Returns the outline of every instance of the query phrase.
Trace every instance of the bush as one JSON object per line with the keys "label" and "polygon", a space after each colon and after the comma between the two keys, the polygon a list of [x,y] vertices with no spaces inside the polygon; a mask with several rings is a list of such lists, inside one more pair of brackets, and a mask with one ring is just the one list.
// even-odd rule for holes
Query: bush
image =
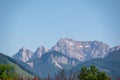
{"label": "bush", "polygon": [[5,80],[12,80],[15,76],[14,66],[13,66],[9,64],[0,64],[0,79]]}

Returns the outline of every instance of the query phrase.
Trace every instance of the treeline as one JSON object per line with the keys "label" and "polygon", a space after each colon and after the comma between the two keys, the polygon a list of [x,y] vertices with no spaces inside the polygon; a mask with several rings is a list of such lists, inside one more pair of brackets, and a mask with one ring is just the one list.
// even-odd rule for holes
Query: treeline
{"label": "treeline", "polygon": [[[97,69],[95,65],[91,65],[91,66],[87,68],[86,66],[83,66],[80,71],[79,73],[72,73],[68,78],[65,74],[65,72],[63,69],[60,74],[55,77],[54,80],[111,80],[107,75],[106,73]],[[53,80],[52,77],[51,79],[49,75],[48,78],[44,79],[47,80]]]}
{"label": "treeline", "polygon": [[100,71],[95,65],[91,65],[90,67],[83,66],[80,71],[79,73],[74,73],[76,72],[71,73],[71,75],[69,75],[69,77],[66,75],[64,70],[63,70],[56,76],[54,77],[56,78],[51,78],[49,74],[48,77],[44,79],[35,79],[38,80],[120,80],[120,78],[114,79],[110,78],[104,71]]}
{"label": "treeline", "polygon": [[[26,77],[17,77],[16,72],[15,74],[14,66],[9,64],[3,64],[5,65],[1,64],[0,65],[0,80],[112,80],[112,79],[108,77],[106,73],[97,69],[95,65],[91,65],[90,67],[83,66],[80,71],[79,73],[74,73],[69,76],[70,77],[66,76],[66,75],[64,70],[63,70],[57,75],[53,78],[50,77],[50,75],[44,79],[39,78],[35,76],[31,79],[32,78]],[[116,80],[120,80],[120,79],[116,79]]]}

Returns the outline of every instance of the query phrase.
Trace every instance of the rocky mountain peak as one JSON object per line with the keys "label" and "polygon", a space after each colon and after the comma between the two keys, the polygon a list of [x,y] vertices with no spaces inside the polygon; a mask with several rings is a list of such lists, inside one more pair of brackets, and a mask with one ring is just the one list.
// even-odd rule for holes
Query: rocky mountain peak
{"label": "rocky mountain peak", "polygon": [[24,62],[28,61],[31,57],[32,57],[33,53],[32,51],[23,47],[24,48],[19,49],[19,50],[14,56],[13,54],[13,58],[20,60]]}
{"label": "rocky mountain peak", "polygon": [[74,40],[72,39],[67,38],[64,38],[60,39],[57,43],[57,45],[61,46],[62,45],[74,45]]}
{"label": "rocky mountain peak", "polygon": [[57,42],[63,42],[66,41],[64,42],[69,41],[75,41],[73,39],[67,38],[62,38]]}
{"label": "rocky mountain peak", "polygon": [[109,51],[109,46],[106,44],[102,42],[98,41],[76,41],[72,39],[64,38],[62,39],[60,39],[55,46],[52,47],[52,50],[55,50],[64,54],[70,57],[75,58],[81,61],[89,60],[93,58],[99,58],[97,57],[101,58],[105,57]]}
{"label": "rocky mountain peak", "polygon": [[120,50],[120,45],[118,45],[110,49],[110,52],[116,51]]}
{"label": "rocky mountain peak", "polygon": [[47,50],[44,46],[41,46],[37,48],[37,49],[34,53],[33,58],[40,58],[44,53],[48,52],[48,48]]}
{"label": "rocky mountain peak", "polygon": [[41,47],[38,47],[36,51],[39,52],[43,53],[47,51],[47,49],[43,46],[39,46]]}
{"label": "rocky mountain peak", "polygon": [[22,49],[18,49],[21,51],[25,51],[27,49],[24,47],[20,48]]}
{"label": "rocky mountain peak", "polygon": [[24,47],[21,48],[21,50],[20,48],[18,52],[22,52],[20,53],[25,52],[26,54],[33,53],[31,50],[27,49]]}

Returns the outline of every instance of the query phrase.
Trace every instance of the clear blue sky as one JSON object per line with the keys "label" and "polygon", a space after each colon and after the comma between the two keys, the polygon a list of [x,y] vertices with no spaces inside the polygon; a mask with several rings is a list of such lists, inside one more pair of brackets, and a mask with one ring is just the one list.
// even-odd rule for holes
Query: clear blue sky
{"label": "clear blue sky", "polygon": [[42,45],[43,45],[48,48],[49,48],[56,44],[57,41],[61,38],[71,38],[75,40],[84,41],[98,40],[103,42],[106,43],[112,47],[113,46],[120,44],[120,0],[0,0],[0,52],[1,52],[10,56],[16,53],[21,47],[25,47],[32,50],[33,52],[38,47]]}

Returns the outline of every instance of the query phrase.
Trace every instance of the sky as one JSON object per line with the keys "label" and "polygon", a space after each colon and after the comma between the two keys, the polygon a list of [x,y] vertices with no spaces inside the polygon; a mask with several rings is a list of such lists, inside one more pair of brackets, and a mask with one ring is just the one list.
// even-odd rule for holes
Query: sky
{"label": "sky", "polygon": [[47,48],[50,48],[55,45],[58,40],[62,38],[71,38],[78,41],[90,41],[97,40],[102,41],[112,47],[120,44],[120,34],[119,36],[120,30],[120,0],[0,0],[0,52],[10,56],[14,55],[20,48],[24,47],[33,51],[34,52],[37,48],[38,47],[43,45]]}

